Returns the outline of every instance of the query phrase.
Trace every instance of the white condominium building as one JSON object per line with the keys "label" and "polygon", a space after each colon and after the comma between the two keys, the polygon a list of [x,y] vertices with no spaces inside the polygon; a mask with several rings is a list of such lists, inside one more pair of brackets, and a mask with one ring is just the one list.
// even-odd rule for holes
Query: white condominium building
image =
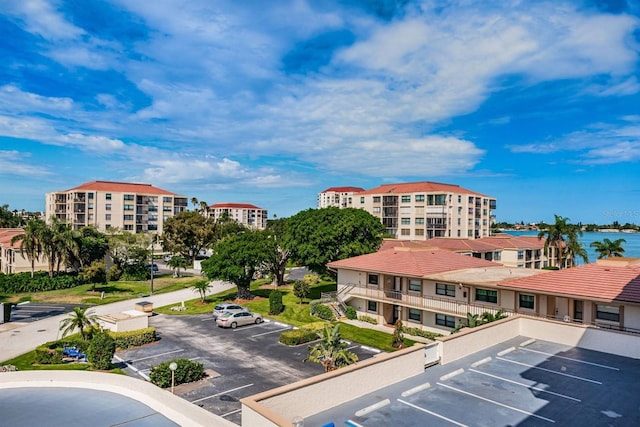
{"label": "white condominium building", "polygon": [[381,220],[389,234],[404,240],[420,240],[438,237],[475,239],[489,236],[492,224],[495,218],[493,212],[496,208],[496,199],[456,185],[432,182],[415,182],[411,183],[386,184],[370,190],[363,191],[353,195],[353,202],[351,207],[364,209]]}
{"label": "white condominium building", "polygon": [[264,229],[266,226],[268,215],[268,211],[266,210],[251,204],[239,203],[216,203],[209,207],[208,215],[216,220],[216,221],[222,217],[226,216],[247,227],[255,229]]}
{"label": "white condominium building", "polygon": [[323,208],[330,207],[347,208],[354,207],[353,200],[355,194],[365,191],[363,188],[346,186],[348,187],[331,187],[318,194],[317,204],[318,208]]}
{"label": "white condominium building", "polygon": [[173,216],[187,209],[187,196],[180,195],[146,184],[100,181],[92,181],[64,191],[46,193],[46,217],[48,221],[53,217],[72,225],[75,230],[85,226],[93,225],[103,232],[112,228],[117,228],[134,233],[162,233],[164,221]]}

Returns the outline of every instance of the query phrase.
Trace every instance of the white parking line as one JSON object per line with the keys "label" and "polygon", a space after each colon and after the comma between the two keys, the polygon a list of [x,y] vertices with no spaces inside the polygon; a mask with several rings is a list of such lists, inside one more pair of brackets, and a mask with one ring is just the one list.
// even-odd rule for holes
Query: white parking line
{"label": "white parking line", "polygon": [[219,416],[224,418],[228,416],[232,415],[241,411],[242,409],[243,408],[239,408],[239,409],[225,413],[226,414],[219,415]]}
{"label": "white parking line", "polygon": [[619,371],[621,369],[614,367],[600,364],[592,362],[584,361],[579,359],[571,358],[563,356],[560,356],[550,353],[525,348],[521,348],[521,350],[545,355],[561,359],[573,361],[579,363],[590,365],[607,369]]}
{"label": "white parking line", "polygon": [[184,351],[184,349],[178,349],[176,350],[167,352],[154,355],[137,359],[131,360],[130,359],[130,363],[135,363],[144,360],[151,359],[166,355]]}
{"label": "white parking line", "polygon": [[498,356],[502,356],[511,352],[517,349],[515,347],[511,347],[497,353]]}
{"label": "white parking line", "polygon": [[275,333],[282,332],[282,331],[290,329],[289,327],[285,328],[272,331],[270,331],[258,334],[252,335],[250,338],[260,337],[261,336],[270,334]]}
{"label": "white parking line", "polygon": [[484,372],[473,369],[468,369],[470,371],[497,379],[517,385],[519,385],[527,388],[533,390],[546,393],[578,402],[581,402],[581,399],[579,399],[566,395],[554,392],[540,388],[532,386],[512,380],[494,375]]}
{"label": "white parking line", "polygon": [[462,427],[469,427],[465,424],[463,424],[449,418],[445,417],[441,415],[418,406],[402,400],[398,398],[398,402],[402,403],[413,408],[418,410],[429,414],[438,418],[446,421],[455,425]]}
{"label": "white parking line", "polygon": [[114,355],[114,358],[120,362],[123,363],[129,368],[133,371],[137,373],[147,381],[150,381],[150,378],[143,372],[139,370],[132,365],[116,355]]}
{"label": "white parking line", "polygon": [[195,403],[203,401],[212,398],[225,394],[245,388],[255,385],[252,383],[250,384],[249,384],[232,389],[228,390],[212,395],[192,401],[191,402],[191,403]]}
{"label": "white parking line", "polygon": [[602,382],[586,378],[560,372],[549,369],[544,368],[533,365],[515,361],[504,358],[498,357],[497,359],[527,367],[529,368],[536,369],[555,374],[572,378],[592,383],[602,385]]}
{"label": "white parking line", "polygon": [[351,420],[346,420],[344,424],[348,427],[365,427],[355,422]]}
{"label": "white parking line", "polygon": [[507,405],[501,403],[478,395],[441,383],[436,383],[441,386],[463,394],[476,398],[502,407],[531,416],[547,421],[551,423],[555,423],[555,421],[551,419],[517,408]]}

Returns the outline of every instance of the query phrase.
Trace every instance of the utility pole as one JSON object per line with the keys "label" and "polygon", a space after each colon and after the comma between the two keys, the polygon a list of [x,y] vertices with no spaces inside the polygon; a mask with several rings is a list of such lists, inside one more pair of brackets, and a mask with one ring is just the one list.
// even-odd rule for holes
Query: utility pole
{"label": "utility pole", "polygon": [[154,251],[155,239],[155,235],[153,235],[151,242],[151,262],[149,267],[150,269],[150,294],[153,295],[154,289],[154,267],[153,269],[154,263]]}

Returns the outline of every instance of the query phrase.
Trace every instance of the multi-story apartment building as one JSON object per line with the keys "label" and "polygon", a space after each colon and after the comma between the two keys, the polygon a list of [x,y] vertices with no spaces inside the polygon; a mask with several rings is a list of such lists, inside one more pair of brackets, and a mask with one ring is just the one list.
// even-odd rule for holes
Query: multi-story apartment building
{"label": "multi-story apartment building", "polygon": [[187,209],[187,196],[180,195],[146,184],[103,181],[92,181],[64,191],[47,193],[46,198],[46,217],[48,221],[53,217],[72,225],[74,229],[92,225],[103,231],[116,228],[135,233],[162,233],[164,221],[169,218]]}
{"label": "multi-story apartment building", "polygon": [[[7,228],[5,229],[0,229],[0,273],[9,274],[31,271],[31,262],[23,254],[20,248],[20,240],[13,243],[10,241],[16,236],[23,234],[24,230],[20,228]],[[47,270],[48,266],[45,256],[42,256],[38,259],[34,260],[34,271]]]}
{"label": "multi-story apartment building", "polygon": [[[498,234],[492,236],[475,239],[449,238],[435,238],[422,241],[406,241],[391,239],[385,239],[382,244],[380,250],[383,250],[399,246],[418,248],[425,248],[434,247],[451,250],[457,253],[499,263],[507,267],[540,269],[552,265],[557,265],[554,247],[550,247],[547,255],[544,250],[545,239],[539,239],[534,236],[514,236],[507,234]],[[564,268],[572,265],[571,260],[566,259]]]}
{"label": "multi-story apartment building", "polygon": [[318,208],[335,207],[343,208],[354,207],[353,202],[353,197],[358,193],[365,191],[364,188],[347,186],[345,187],[331,187],[318,194],[317,204]]}
{"label": "multi-story apartment building", "polygon": [[266,210],[251,204],[239,203],[219,203],[209,206],[208,216],[216,220],[226,216],[247,227],[257,229],[262,229],[266,228],[268,215],[268,211]]}
{"label": "multi-story apartment building", "polygon": [[377,318],[380,323],[392,324],[399,318],[408,325],[445,333],[464,322],[468,313],[481,316],[485,312],[495,315],[501,309],[506,315],[520,314],[640,333],[640,259],[611,259],[599,260],[595,263],[556,271],[505,267],[493,262],[462,255],[444,249],[399,247],[330,263],[328,267],[337,272],[337,297],[341,302],[352,306],[361,314]]}

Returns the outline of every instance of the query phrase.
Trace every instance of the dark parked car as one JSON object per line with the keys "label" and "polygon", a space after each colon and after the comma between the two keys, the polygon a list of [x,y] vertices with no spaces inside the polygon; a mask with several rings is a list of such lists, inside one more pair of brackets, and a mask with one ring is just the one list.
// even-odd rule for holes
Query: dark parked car
{"label": "dark parked car", "polygon": [[158,265],[154,263],[155,264],[150,264],[149,267],[154,272],[158,272]]}

